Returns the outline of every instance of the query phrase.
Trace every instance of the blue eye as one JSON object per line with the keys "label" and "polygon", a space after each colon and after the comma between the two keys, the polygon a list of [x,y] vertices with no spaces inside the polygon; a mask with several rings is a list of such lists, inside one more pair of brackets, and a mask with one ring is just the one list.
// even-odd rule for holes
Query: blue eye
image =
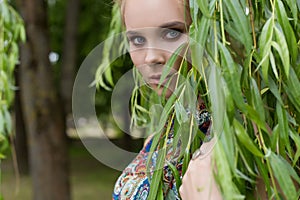
{"label": "blue eye", "polygon": [[181,32],[176,30],[169,29],[166,31],[165,32],[163,37],[166,39],[173,40],[171,39],[176,39],[181,36]]}
{"label": "blue eye", "polygon": [[130,42],[134,45],[136,46],[140,46],[144,44],[145,44],[146,41],[144,37],[138,36],[134,36],[130,38],[129,37]]}

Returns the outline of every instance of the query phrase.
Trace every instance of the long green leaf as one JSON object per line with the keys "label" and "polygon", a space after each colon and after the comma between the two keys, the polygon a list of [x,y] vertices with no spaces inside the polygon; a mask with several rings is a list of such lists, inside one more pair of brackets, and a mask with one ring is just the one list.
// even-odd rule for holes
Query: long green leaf
{"label": "long green leaf", "polygon": [[280,91],[278,89],[276,84],[270,76],[269,78],[269,88],[272,93],[276,98],[278,102],[282,105],[284,104],[280,95]]}
{"label": "long green leaf", "polygon": [[289,50],[284,36],[281,31],[277,28],[275,28],[276,43],[274,42],[271,43],[271,44],[277,51],[280,57],[284,68],[284,73],[285,71],[286,77],[290,78],[289,77],[290,59],[289,54]]}
{"label": "long green leaf", "polygon": [[163,185],[163,181],[160,181],[159,187],[158,187],[156,200],[164,200]]}
{"label": "long green leaf", "polygon": [[241,90],[240,83],[240,74],[237,72],[239,71],[231,56],[229,52],[226,48],[222,43],[219,43],[219,46],[221,55],[221,59],[222,63],[221,64],[223,68],[224,77],[229,90],[232,94],[232,96],[239,109],[245,111],[245,104]]}
{"label": "long green leaf", "polygon": [[270,178],[268,172],[266,164],[261,158],[255,157],[254,157],[256,165],[260,174],[261,175],[257,178],[262,178],[265,185],[265,189],[267,192],[269,197],[270,196],[272,195],[271,185],[270,182]]}
{"label": "long green leaf", "polygon": [[289,152],[291,152],[291,148],[290,144],[288,140],[289,140],[289,129],[288,124],[286,111],[283,109],[281,105],[277,103],[276,107],[276,111],[278,119],[279,135],[282,142],[283,143],[279,145],[282,147],[283,151],[283,152],[280,153],[284,153],[284,148],[287,148]]}
{"label": "long green leaf", "polygon": [[[289,9],[292,13],[294,24],[294,26],[296,26],[299,19],[299,16],[297,16],[297,7],[294,1],[292,0],[286,0],[285,2],[287,3],[290,9]],[[282,4],[281,0],[278,0],[278,4]],[[297,4],[299,4],[299,0],[297,0]],[[286,10],[282,7],[281,8],[282,10]],[[287,18],[286,16],[285,18]]]}
{"label": "long green leaf", "polygon": [[[284,34],[287,41],[288,47],[291,54],[291,58],[292,62],[295,62],[297,58],[298,51],[297,48],[297,43],[295,35],[293,30],[290,24],[288,16],[287,16],[285,8],[281,0],[278,0],[277,4],[276,5],[276,10],[278,14],[278,21],[283,29]],[[295,10],[297,11],[296,5],[293,2],[292,4],[292,0],[287,0],[289,6],[293,8],[294,24],[297,24],[297,16],[295,19]]]}
{"label": "long green leaf", "polygon": [[175,61],[178,59],[178,56],[183,56],[181,52],[185,49],[183,48],[186,47],[186,44],[183,44],[179,46],[175,51],[167,62],[164,68],[163,69],[162,74],[159,81],[159,88],[163,82],[169,74],[173,68],[171,67],[174,66]]}
{"label": "long green leaf", "polygon": [[222,134],[222,141],[224,145],[223,148],[224,148],[224,152],[226,155],[228,159],[228,163],[230,167],[231,171],[234,171],[236,167],[236,163],[235,160],[237,155],[236,154],[235,134],[233,134],[234,132],[231,126],[230,125],[228,117],[225,114],[224,125],[224,131],[221,133],[216,134],[218,135],[218,136]]}
{"label": "long green leaf", "polygon": [[293,131],[291,131],[290,135],[294,142],[296,146],[297,150],[294,157],[293,161],[293,165],[294,167],[299,159],[300,155],[300,138],[299,134],[298,134]]}
{"label": "long green leaf", "polygon": [[237,32],[239,31],[240,33],[240,42],[243,43],[246,49],[247,53],[248,53],[251,51],[252,47],[252,41],[250,31],[250,26],[249,21],[246,16],[245,13],[245,8],[242,7],[238,0],[225,0],[224,3],[228,9],[229,13],[230,14],[236,28]]}
{"label": "long green leaf", "polygon": [[218,134],[222,132],[224,124],[225,104],[226,106],[223,88],[219,86],[224,84],[221,75],[220,70],[209,58],[210,62],[210,67],[208,83],[210,100],[211,104],[212,119],[213,125],[212,123],[214,133]]}
{"label": "long green leaf", "polygon": [[241,199],[245,198],[241,195],[240,195],[238,190],[237,190],[236,186],[232,180],[232,173],[225,153],[224,152],[224,147],[221,141],[218,141],[215,146],[214,149],[214,160],[216,164],[217,170],[218,168],[217,175],[217,179],[216,179],[218,183],[221,188],[222,196],[226,199]]}
{"label": "long green leaf", "polygon": [[290,165],[286,163],[286,161],[279,156],[273,153],[271,153],[270,160],[271,166],[278,183],[282,190],[286,198],[293,199],[297,199],[297,194],[295,186],[291,178],[291,171],[286,167]]}
{"label": "long green leaf", "polygon": [[171,170],[175,179],[177,191],[179,191],[179,187],[181,186],[182,182],[180,178],[180,177],[179,173],[177,169],[173,164],[169,162],[168,165],[168,166]]}
{"label": "long green leaf", "polygon": [[187,122],[188,120],[188,116],[185,109],[184,108],[182,104],[177,101],[176,103],[175,101],[175,111],[177,120],[180,124],[183,123]]}
{"label": "long green leaf", "polygon": [[292,102],[294,107],[295,107],[298,112],[300,112],[300,100],[299,102],[300,96],[300,89],[299,84],[300,86],[300,81],[295,72],[293,69],[294,68],[290,68],[290,76],[286,83],[287,84],[283,84],[285,90],[288,96],[290,101]]}
{"label": "long green leaf", "polygon": [[274,74],[276,79],[279,80],[279,75],[276,63],[273,52],[271,51],[270,50],[269,56],[272,69],[272,70]]}
{"label": "long green leaf", "polygon": [[234,120],[233,123],[237,137],[242,144],[253,154],[259,157],[263,157],[263,154],[261,152],[253,142],[253,141],[249,136],[242,125],[236,120]]}
{"label": "long green leaf", "polygon": [[197,6],[198,4],[199,9],[203,14],[204,16],[210,18],[211,16],[209,12],[208,1],[209,0],[196,0]]}
{"label": "long green leaf", "polygon": [[269,55],[271,47],[271,43],[273,36],[274,19],[273,18],[269,18],[265,24],[264,24],[259,41],[259,45],[261,48],[261,59],[262,57],[260,64],[258,64],[262,66],[263,77],[266,82],[268,82],[268,75],[269,59]]}
{"label": "long green leaf", "polygon": [[158,152],[156,164],[155,169],[156,169],[154,172],[150,182],[150,189],[148,198],[151,199],[156,199],[157,195],[161,192],[158,190],[162,190],[161,186],[160,188],[159,186],[161,182],[162,181],[160,181],[163,175],[163,169],[165,161],[166,149],[164,148],[158,151]]}
{"label": "long green leaf", "polygon": [[253,100],[254,107],[258,114],[259,114],[260,120],[264,122],[265,121],[265,117],[264,104],[261,98],[261,95],[260,91],[259,91],[255,80],[252,78],[250,83],[251,85],[251,96]]}
{"label": "long green leaf", "polygon": [[0,135],[4,133],[5,123],[3,113],[1,109],[0,111]]}

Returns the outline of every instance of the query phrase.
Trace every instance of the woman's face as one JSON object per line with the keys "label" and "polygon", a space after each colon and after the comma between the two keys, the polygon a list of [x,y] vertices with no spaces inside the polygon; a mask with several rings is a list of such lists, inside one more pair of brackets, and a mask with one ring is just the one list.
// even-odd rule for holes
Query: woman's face
{"label": "woman's face", "polygon": [[[157,88],[164,66],[179,46],[187,42],[188,38],[186,34],[187,33],[187,29],[191,22],[190,18],[183,0],[125,0],[124,9],[124,19],[126,28],[126,32],[130,46],[130,55],[134,64],[142,75],[145,81],[161,96],[164,87]],[[163,85],[171,78],[170,83],[166,92],[166,97],[169,97],[174,89],[177,77],[177,72],[180,66],[181,60],[179,57],[175,63],[166,80],[164,80]]]}

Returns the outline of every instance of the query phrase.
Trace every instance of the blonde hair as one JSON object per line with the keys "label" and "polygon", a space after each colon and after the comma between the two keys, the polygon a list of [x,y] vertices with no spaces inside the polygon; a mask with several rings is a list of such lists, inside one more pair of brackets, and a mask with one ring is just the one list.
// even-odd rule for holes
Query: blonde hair
{"label": "blonde hair", "polygon": [[114,3],[118,5],[119,7],[120,13],[122,20],[124,26],[124,14],[125,0],[114,0]]}

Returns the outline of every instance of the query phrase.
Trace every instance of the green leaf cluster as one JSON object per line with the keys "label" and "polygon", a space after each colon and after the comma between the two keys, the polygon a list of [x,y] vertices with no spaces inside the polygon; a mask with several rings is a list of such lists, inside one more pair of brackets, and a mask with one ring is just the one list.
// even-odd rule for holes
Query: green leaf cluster
{"label": "green leaf cluster", "polygon": [[25,32],[24,25],[23,21],[19,15],[11,5],[5,0],[0,1],[0,159],[4,157],[4,152],[8,146],[8,142],[7,135],[11,133],[12,129],[11,119],[9,109],[12,103],[14,96],[14,69],[16,65],[19,61],[19,56],[18,41],[25,41]]}
{"label": "green leaf cluster", "polygon": [[205,75],[215,77],[215,65],[219,72],[222,85],[215,80],[206,86],[209,93],[209,102],[212,114],[213,130],[219,139],[215,149],[215,160],[218,171],[216,175],[220,188],[225,199],[249,199],[257,192],[257,179],[262,178],[265,185],[265,190],[269,198],[276,198],[299,199],[299,189],[295,186],[299,184],[299,129],[300,118],[299,101],[299,81],[300,77],[299,70],[299,63],[300,59],[299,52],[299,7],[288,0],[253,1],[227,0],[205,0],[203,1],[192,1],[194,6],[192,12],[193,22],[191,36],[198,44],[192,50],[192,56],[193,66],[201,67],[204,58],[199,59],[199,55],[209,57],[213,62],[209,64],[210,71]]}

